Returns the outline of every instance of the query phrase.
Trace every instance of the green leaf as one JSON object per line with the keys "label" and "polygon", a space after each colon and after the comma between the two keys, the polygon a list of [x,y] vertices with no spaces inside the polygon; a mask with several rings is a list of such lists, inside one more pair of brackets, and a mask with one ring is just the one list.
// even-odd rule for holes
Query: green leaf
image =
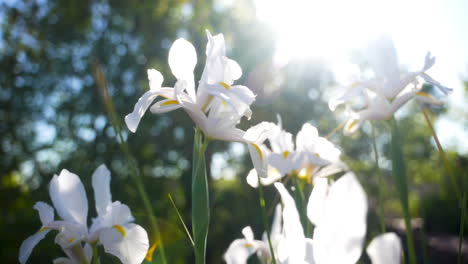
{"label": "green leaf", "polygon": [[196,128],[194,142],[192,176],[192,230],[195,247],[196,264],[205,264],[205,259],[206,243],[210,217],[209,206],[209,198],[207,176],[206,171],[205,152],[208,142],[203,142],[203,135],[199,128]]}
{"label": "green leaf", "polygon": [[411,218],[409,210],[408,195],[408,179],[406,173],[406,167],[404,157],[403,158],[402,142],[399,130],[395,119],[391,121],[392,127],[391,146],[392,168],[392,173],[394,178],[400,201],[403,211],[406,229],[408,245],[409,259],[409,263],[416,264],[416,259],[414,247],[414,242],[412,232],[411,222]]}

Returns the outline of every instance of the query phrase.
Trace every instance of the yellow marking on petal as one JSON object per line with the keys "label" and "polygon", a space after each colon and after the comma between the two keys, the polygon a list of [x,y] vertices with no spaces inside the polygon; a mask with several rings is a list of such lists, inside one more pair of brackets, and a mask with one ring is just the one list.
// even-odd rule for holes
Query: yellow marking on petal
{"label": "yellow marking on petal", "polygon": [[282,154],[282,156],[285,158],[283,159],[287,159],[290,153],[289,151],[284,151]]}
{"label": "yellow marking on petal", "polygon": [[225,88],[227,90],[229,90],[231,87],[227,84],[223,82],[219,82],[219,84]]}
{"label": "yellow marking on petal", "polygon": [[211,103],[214,98],[214,96],[212,95],[210,95],[207,100],[205,104],[203,105],[202,110],[202,111],[206,113],[208,107]]}
{"label": "yellow marking on petal", "polygon": [[228,107],[229,106],[227,102],[224,100],[221,101],[223,106],[226,107]]}
{"label": "yellow marking on petal", "polygon": [[42,232],[47,230],[51,228],[47,227],[43,227],[37,232]]}
{"label": "yellow marking on petal", "polygon": [[243,246],[246,248],[254,247],[253,246],[253,244],[251,243],[247,243]]}
{"label": "yellow marking on petal", "polygon": [[113,228],[114,228],[124,237],[126,236],[126,232],[124,228],[122,226],[118,225],[114,225]]}
{"label": "yellow marking on petal", "polygon": [[145,255],[145,260],[149,261],[147,262],[152,262],[153,258],[154,251],[158,248],[159,242],[158,244],[158,240],[156,240],[151,246],[148,250],[146,256]]}
{"label": "yellow marking on petal", "polygon": [[356,126],[358,122],[357,121],[355,118],[354,120],[352,120],[350,124],[347,126],[348,130],[350,130],[355,126]]}
{"label": "yellow marking on petal", "polygon": [[260,158],[260,160],[263,160],[263,154],[260,148],[257,144],[253,143],[250,143],[255,149],[257,152]]}
{"label": "yellow marking on petal", "polygon": [[428,94],[424,92],[420,91],[415,94],[421,96],[427,97],[430,98],[432,97]]}
{"label": "yellow marking on petal", "polygon": [[75,242],[75,238],[71,237],[73,238],[68,239],[67,242],[69,244],[71,244],[74,240]]}
{"label": "yellow marking on petal", "polygon": [[170,101],[166,101],[161,104],[161,106],[174,105],[178,104],[180,103],[176,100],[168,100]]}

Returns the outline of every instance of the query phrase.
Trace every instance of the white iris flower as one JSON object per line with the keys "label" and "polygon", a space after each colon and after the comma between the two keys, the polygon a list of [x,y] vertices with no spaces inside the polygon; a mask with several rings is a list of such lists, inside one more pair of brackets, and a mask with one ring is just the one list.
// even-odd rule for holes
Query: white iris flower
{"label": "white iris flower", "polygon": [[[426,54],[424,65],[419,71],[412,72],[402,75],[398,62],[397,54],[391,38],[384,37],[373,42],[367,50],[368,60],[375,76],[371,79],[355,82],[344,93],[332,98],[329,102],[329,107],[333,112],[339,105],[344,104],[348,105],[348,113],[350,118],[345,127],[344,132],[349,135],[355,132],[363,120],[385,120],[391,118],[393,114],[411,99],[414,98],[422,102],[437,105],[442,105],[441,101],[421,90],[423,81],[432,85],[440,91],[443,95],[448,95],[452,90],[435,80],[426,73],[435,63],[435,57],[432,57],[430,53]],[[358,98],[364,98],[365,106],[356,111],[350,107]]]}

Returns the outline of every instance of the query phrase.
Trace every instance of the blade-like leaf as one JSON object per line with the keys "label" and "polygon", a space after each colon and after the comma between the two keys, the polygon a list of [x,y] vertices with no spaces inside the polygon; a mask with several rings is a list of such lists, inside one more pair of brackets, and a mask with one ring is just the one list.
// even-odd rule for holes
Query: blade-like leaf
{"label": "blade-like leaf", "polygon": [[391,145],[392,168],[392,172],[395,182],[400,201],[403,211],[406,228],[407,240],[407,244],[409,255],[409,263],[414,264],[416,263],[416,259],[414,247],[414,242],[412,232],[411,222],[411,218],[409,210],[408,195],[408,178],[407,180],[405,161],[403,155],[402,146],[402,142],[399,130],[397,124],[396,120],[393,119],[391,123],[392,128]]}
{"label": "blade-like leaf", "polygon": [[196,264],[204,264],[205,260],[206,242],[209,224],[209,198],[207,177],[205,159],[206,141],[204,144],[202,133],[200,129],[196,127],[194,142],[192,176],[192,230],[195,247]]}

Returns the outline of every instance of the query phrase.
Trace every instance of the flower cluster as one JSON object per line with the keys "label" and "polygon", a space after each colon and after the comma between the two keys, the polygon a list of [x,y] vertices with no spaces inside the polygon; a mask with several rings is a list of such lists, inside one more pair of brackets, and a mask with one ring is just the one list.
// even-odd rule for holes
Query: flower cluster
{"label": "flower cluster", "polygon": [[60,174],[53,177],[50,183],[49,193],[54,207],[62,220],[54,220],[54,208],[44,202],[37,202],[33,208],[38,211],[42,226],[37,233],[27,238],[20,247],[19,259],[20,263],[26,263],[35,246],[52,230],[59,231],[55,239],[67,256],[56,259],[53,263],[90,263],[93,253],[91,245],[102,244],[106,252],[112,254],[120,259],[124,264],[137,264],[142,262],[146,255],[149,245],[147,232],[140,226],[133,223],[134,219],[128,206],[118,201],[112,202],[110,187],[110,173],[105,165],[100,165],[92,175],[92,184],[95,195],[97,217],[93,219],[91,226],[88,230],[87,220],[88,210],[88,202],[84,187],[78,176],[64,169]]}
{"label": "flower cluster", "polygon": [[[372,42],[367,50],[367,58],[374,73],[374,77],[369,79],[362,79],[353,83],[341,94],[330,99],[329,104],[330,110],[335,111],[339,105],[344,104],[347,106],[347,111],[349,119],[344,128],[344,133],[349,135],[355,132],[363,120],[383,120],[391,118],[393,114],[411,99],[415,98],[419,101],[430,104],[441,106],[442,102],[433,96],[421,90],[422,88],[422,80],[434,86],[444,95],[449,94],[453,89],[444,86],[426,73],[435,63],[435,57],[431,57],[431,53],[427,53],[425,59],[423,67],[420,70],[402,75],[395,49],[392,40],[386,36]],[[361,101],[365,101],[365,106],[355,110],[351,107]]]}
{"label": "flower cluster", "polygon": [[[361,255],[366,233],[366,222],[368,206],[365,193],[353,173],[349,172],[330,185],[327,178],[317,178],[308,202],[307,211],[308,220],[315,226],[312,240],[306,237],[300,221],[299,213],[293,198],[282,183],[275,183],[275,186],[281,197],[283,206],[277,206],[270,234],[275,255],[277,259],[276,263],[307,263],[311,264],[334,263],[352,264],[357,262]],[[263,240],[255,240],[250,227],[245,227],[242,231],[244,238],[234,240],[229,247],[224,255],[224,260],[229,264],[245,264],[250,256],[256,253],[259,259],[270,264],[272,257],[265,236]],[[367,252],[373,263],[383,263],[396,264],[400,263],[402,248],[399,238],[393,233],[385,233],[373,239],[367,248]]]}
{"label": "flower cluster", "polygon": [[[318,131],[315,127],[308,123],[304,124],[296,137],[296,144],[294,145],[292,134],[284,130],[280,120],[278,125],[271,123],[264,122],[249,129],[248,134],[258,131],[267,131],[264,135],[264,140],[258,142],[262,151],[266,157],[267,176],[259,179],[263,185],[269,185],[279,180],[287,174],[295,174],[301,178],[311,182],[314,177],[325,177],[346,170],[346,166],[340,159],[340,151],[327,139],[318,135]],[[256,170],[251,170],[247,177],[247,182],[253,187],[258,187],[258,178]],[[269,149],[264,143],[267,139],[271,149]]]}

